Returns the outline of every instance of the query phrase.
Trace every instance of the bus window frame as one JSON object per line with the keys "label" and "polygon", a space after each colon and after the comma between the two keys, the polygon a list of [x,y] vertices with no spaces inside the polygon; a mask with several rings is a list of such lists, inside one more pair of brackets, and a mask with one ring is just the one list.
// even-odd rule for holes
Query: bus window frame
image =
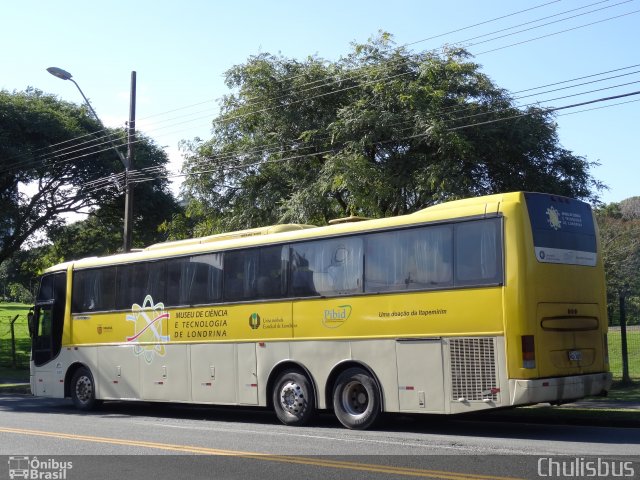
{"label": "bus window frame", "polygon": [[[168,262],[175,260],[219,253],[223,255],[222,264],[222,301],[218,302],[177,305],[165,303],[166,308],[190,308],[202,306],[234,305],[291,301],[299,299],[352,297],[372,295],[389,295],[417,293],[424,292],[453,291],[467,289],[498,287],[505,285],[506,255],[504,215],[499,212],[491,215],[479,215],[439,221],[418,223],[409,226],[393,227],[334,235],[329,235],[296,241],[287,241],[218,250],[205,251],[153,259],[75,269],[72,274],[73,278],[77,272],[98,269],[141,264],[149,264],[159,262]],[[452,240],[452,279],[451,284],[429,288],[422,288],[403,290],[394,290],[374,292],[365,290],[366,264],[366,240],[367,235],[389,232],[399,232],[446,225],[451,225],[453,231]],[[291,248],[298,245],[326,240],[332,241],[350,237],[360,238],[363,246],[361,259],[362,263],[361,291],[342,294],[319,295],[301,295],[297,296],[292,294],[292,261]],[[226,261],[225,257],[226,253],[256,250],[278,246],[287,251],[287,260],[283,262],[286,288],[282,296],[271,298],[257,298],[227,301],[225,297],[225,275],[224,268]],[[483,283],[470,283],[460,284],[456,283],[456,225],[483,220],[495,220],[499,223],[497,230],[499,241],[499,259],[496,263],[501,272],[494,281]],[[111,310],[88,310],[78,311],[72,310],[72,315],[125,312],[128,308],[115,308]],[[169,289],[169,282],[165,281],[165,290]],[[73,292],[72,288],[72,305],[74,305]],[[118,274],[116,269],[116,283]]]}

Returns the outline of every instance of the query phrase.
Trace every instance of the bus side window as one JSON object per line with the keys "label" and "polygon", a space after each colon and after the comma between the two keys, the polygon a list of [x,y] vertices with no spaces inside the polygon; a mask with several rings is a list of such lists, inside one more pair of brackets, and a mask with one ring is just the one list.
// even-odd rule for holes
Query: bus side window
{"label": "bus side window", "polygon": [[319,295],[315,288],[312,269],[309,261],[307,258],[307,251],[299,248],[298,246],[293,246],[290,248],[291,268],[291,296],[314,296]]}
{"label": "bus side window", "polygon": [[258,249],[257,262],[256,283],[256,297],[260,299],[279,298],[283,297],[286,293],[286,275],[283,274],[286,272],[286,262],[288,255],[288,248],[285,246],[276,246],[274,247],[266,247]]}
{"label": "bus side window", "polygon": [[72,296],[72,312],[99,311],[107,311],[116,309],[115,300],[115,267],[105,267],[86,270],[82,270],[74,272],[74,278]]}
{"label": "bus side window", "polygon": [[166,262],[161,261],[159,262],[155,262],[149,263],[146,278],[142,278],[141,280],[146,280],[146,287],[144,290],[145,296],[150,294],[155,304],[166,301],[166,280],[167,276],[166,271]]}
{"label": "bus side window", "polygon": [[224,301],[281,298],[286,294],[286,278],[283,274],[287,256],[286,246],[274,246],[227,252],[225,256],[224,281]]}
{"label": "bus side window", "polygon": [[168,261],[166,273],[167,282],[166,297],[166,305],[174,306],[183,305],[209,304],[221,301],[222,295],[222,265],[223,257],[222,253],[212,253],[210,254],[196,255]]}
{"label": "bus side window", "polygon": [[349,294],[362,292],[363,276],[363,242],[361,237],[349,237],[341,239],[314,241],[291,245],[292,269],[291,273],[292,283],[292,296],[305,296],[324,295],[328,296]]}
{"label": "bus side window", "polygon": [[456,262],[455,273],[456,277],[455,281],[456,285],[477,285],[502,283],[502,239],[500,231],[500,219],[475,221],[465,222],[456,225],[455,238],[455,246]]}
{"label": "bus side window", "polygon": [[143,305],[145,299],[147,294],[146,288],[149,269],[149,264],[145,263],[123,265],[117,266],[116,292],[116,307],[121,310],[126,310],[131,309],[134,304]]}
{"label": "bus side window", "polygon": [[365,271],[365,291],[370,292],[379,292],[424,289],[441,288],[451,286],[452,282],[452,228],[448,226],[435,226],[367,235],[366,240]]}
{"label": "bus side window", "polygon": [[224,262],[224,301],[244,300],[250,298],[255,285],[255,252],[251,250],[246,251],[233,251],[225,253]]}

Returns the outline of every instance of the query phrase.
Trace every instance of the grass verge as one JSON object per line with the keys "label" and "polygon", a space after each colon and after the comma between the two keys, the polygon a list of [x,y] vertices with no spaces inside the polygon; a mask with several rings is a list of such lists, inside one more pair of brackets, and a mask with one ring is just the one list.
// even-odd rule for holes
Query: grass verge
{"label": "grass verge", "polygon": [[[30,341],[27,322],[27,314],[30,308],[28,305],[13,303],[0,303],[0,367],[9,367],[13,365],[13,356],[11,338],[11,322],[18,314],[18,318],[14,324],[14,332],[16,352],[15,362],[18,369],[28,368],[30,348]],[[4,378],[3,373],[0,378]]]}

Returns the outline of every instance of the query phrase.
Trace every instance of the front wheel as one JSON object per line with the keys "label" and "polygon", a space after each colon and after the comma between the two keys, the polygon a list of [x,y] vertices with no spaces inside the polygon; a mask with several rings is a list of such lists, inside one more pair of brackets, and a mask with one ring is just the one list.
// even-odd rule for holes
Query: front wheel
{"label": "front wheel", "polygon": [[350,368],[339,375],[334,387],[333,398],[333,405],[335,414],[340,422],[349,429],[366,429],[372,426],[377,420],[381,412],[381,398],[376,381],[364,370],[360,368]]}
{"label": "front wheel", "polygon": [[89,411],[95,408],[99,403],[95,396],[95,383],[90,370],[85,367],[80,367],[74,374],[71,381],[71,397],[76,408],[83,411]]}
{"label": "front wheel", "polygon": [[280,421],[287,425],[298,426],[306,424],[313,416],[315,412],[315,402],[314,393],[310,383],[306,376],[294,370],[289,370],[280,374],[274,386],[272,399],[275,412]]}

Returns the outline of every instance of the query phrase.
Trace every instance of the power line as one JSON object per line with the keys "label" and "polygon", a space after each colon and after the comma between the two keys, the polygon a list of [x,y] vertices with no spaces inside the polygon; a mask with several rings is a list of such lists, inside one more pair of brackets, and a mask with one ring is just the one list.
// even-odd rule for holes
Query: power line
{"label": "power line", "polygon": [[[607,101],[631,96],[640,95],[640,91],[635,91],[629,93],[613,96],[587,101],[565,106],[541,109],[540,112],[549,113],[566,109]],[[489,124],[518,118],[530,115],[532,114],[528,112],[509,117],[482,122],[450,128],[449,131],[454,131],[467,128],[486,125]]]}
{"label": "power line", "polygon": [[515,46],[554,36],[584,28],[609,21],[638,13],[640,10],[635,10],[627,13],[611,17],[601,20],[582,25],[537,37],[493,49],[481,52],[474,54],[477,56],[501,50]]}
{"label": "power line", "polygon": [[[351,87],[347,87],[343,89],[334,90],[330,92],[326,92],[322,94],[311,97],[304,100],[304,101],[308,101],[317,98],[342,92],[342,91],[346,91],[353,88],[359,88],[367,85],[372,83],[376,83],[380,81],[380,79],[376,79],[378,80],[373,80],[369,82],[365,82],[364,84],[358,84]],[[252,115],[263,112],[280,108],[285,108],[280,106],[274,106],[276,107],[271,107],[263,109],[253,111],[242,115],[234,116],[224,119],[218,120],[218,122],[225,121],[230,121],[236,119],[241,118],[248,115]],[[409,74],[414,72],[406,72],[400,74],[394,75],[382,79],[388,81],[401,76]],[[612,17],[608,19],[603,20],[599,22],[594,22],[585,26],[586,26],[591,25],[605,21],[615,18],[619,18],[620,16],[616,17]],[[267,99],[257,103],[257,105],[264,104],[269,101],[273,101],[275,99]],[[74,158],[68,159],[64,161],[70,161],[75,159],[80,158],[86,157],[86,155],[81,155]],[[327,86],[335,82],[324,83],[324,86]],[[563,32],[572,30],[574,29],[570,29],[562,32],[556,32],[555,34],[563,33]],[[621,4],[617,4],[613,5],[605,8],[610,8]],[[176,125],[185,124],[183,123],[189,123],[190,121],[186,122],[182,122]],[[245,107],[251,106],[250,102],[249,104],[243,106]],[[524,42],[520,42],[512,45],[517,45]],[[200,120],[202,118],[191,120],[192,121]],[[276,97],[275,100],[276,100],[282,97]],[[580,28],[585,27],[581,26],[575,28]],[[596,4],[602,3],[604,2],[597,2]],[[540,6],[548,5],[549,4],[544,4]],[[623,16],[630,14],[630,13],[622,15]],[[545,38],[545,36],[537,38]],[[491,21],[489,21],[482,23],[487,23]],[[48,157],[51,158],[57,158],[55,157]],[[585,6],[580,8],[586,8]],[[592,13],[591,11],[586,13]],[[510,28],[516,28],[515,26]],[[505,46],[500,48],[506,48]],[[382,66],[381,68],[378,70],[382,70]],[[209,116],[205,117],[209,119]],[[503,17],[497,17],[500,18],[505,18]],[[354,76],[350,79],[355,78]],[[621,3],[626,3],[625,1]],[[528,9],[524,11],[531,10]],[[597,10],[602,10],[601,8]],[[587,14],[584,13],[580,15]],[[530,21],[526,23],[531,23]],[[527,41],[532,41],[531,39]],[[350,78],[345,79],[349,80]],[[578,9],[574,9],[574,11],[576,10]],[[73,152],[69,152],[70,154]],[[630,12],[635,13],[637,12]],[[520,33],[516,32],[514,33]],[[290,105],[287,106],[290,107]],[[520,12],[515,12],[518,13]],[[567,12],[562,12],[565,13]],[[574,17],[569,17],[572,18]],[[558,22],[553,22],[556,23]],[[80,149],[83,150],[85,149]]]}
{"label": "power line", "polygon": [[640,102],[640,100],[632,100],[624,102],[619,102],[614,104],[597,107],[592,108],[588,109],[579,110],[575,112],[571,112],[559,114],[558,116],[566,116],[581,113],[613,107],[627,104]]}
{"label": "power line", "polygon": [[[612,100],[633,96],[640,95],[640,91],[634,91],[623,94],[595,99],[583,102],[557,107],[551,107],[537,110],[533,112],[525,112],[520,114],[482,122],[472,123],[460,126],[448,128],[447,131],[454,131],[517,119],[539,113],[549,113]],[[233,170],[241,170],[266,164],[277,163],[303,158],[307,158],[311,155],[298,155],[277,159],[263,160],[249,164],[228,166],[219,166],[213,169],[185,173],[171,174],[141,179],[138,182],[155,180],[159,178],[173,178],[184,177],[192,175],[202,175],[219,171],[220,169]],[[424,137],[431,134],[427,132],[400,138],[394,141],[401,141],[414,139]],[[330,149],[318,152],[312,152],[314,156],[332,153],[336,153],[339,149]],[[612,105],[599,108],[606,108],[623,104],[636,102],[640,100],[626,102],[622,102]],[[373,145],[382,145],[391,141],[382,141],[373,143]],[[572,113],[579,113],[589,111],[594,109],[587,109],[579,112]]]}
{"label": "power line", "polygon": [[[555,3],[559,3],[562,0],[555,0],[521,10],[505,15],[497,17],[474,24],[443,33],[424,39],[419,40],[402,45],[397,48],[407,47],[416,44],[421,43],[448,35],[470,29],[479,26],[491,23],[499,20],[544,7]],[[155,114],[139,119],[141,121],[158,116],[159,116],[208,103],[214,101],[220,100],[220,98],[213,98],[207,100]],[[611,0],[603,0],[603,1],[592,4],[593,5],[610,1]],[[301,75],[290,77],[288,79],[292,79],[299,78]],[[588,8],[586,7],[579,7],[582,8]]]}
{"label": "power line", "polygon": [[[605,10],[628,3],[635,1],[633,0],[625,0],[615,4],[610,5],[557,20],[514,32],[485,40],[471,44],[471,46],[475,46],[501,39],[554,24],[567,21],[599,11]],[[465,40],[458,43],[463,43],[485,37],[495,33],[499,33],[523,26],[527,25],[558,16],[563,14],[572,12],[605,2],[597,2],[597,3],[567,11],[540,19],[524,23],[513,27],[509,27],[490,34],[482,35]]]}
{"label": "power line", "polygon": [[[553,15],[545,17],[532,21],[526,22],[522,24],[503,29],[487,34],[474,37],[473,39],[484,37],[495,33],[504,31],[519,27],[525,25],[541,21],[545,19],[554,17],[568,13],[586,8],[603,3],[606,3],[610,0],[607,0],[598,2],[585,6],[565,11],[558,14]],[[468,29],[478,25],[489,23],[504,18],[515,15],[548,5],[555,2],[549,2],[541,5],[509,14],[504,16],[499,17],[467,27],[451,31],[450,33]],[[304,92],[331,85],[337,82],[342,82],[358,78],[359,74],[351,77],[341,78],[335,81],[330,82],[326,82],[327,79],[323,80],[324,83],[315,87],[304,90],[302,91]],[[556,23],[560,21],[565,21],[569,19],[574,18],[577,16],[585,15],[593,12],[615,7],[624,3],[627,3],[633,0],[626,0],[626,1],[598,9],[594,10],[553,22],[551,23]],[[324,96],[329,95],[333,93],[339,93],[347,90],[351,88],[359,88],[362,84],[357,84],[352,87],[348,87],[345,89],[335,90],[335,91],[322,94],[319,96]],[[282,98],[287,96],[281,96],[256,102],[254,105],[259,105]],[[388,68],[390,63],[394,61],[388,61],[382,65],[376,68],[381,72],[384,68]],[[252,113],[246,114],[248,115],[256,113],[261,113],[269,110],[261,109],[263,110],[258,110]],[[204,117],[200,117],[186,122],[181,122],[180,124],[188,123],[192,121],[196,121],[201,119]],[[478,43],[484,43],[495,40],[504,36],[491,39]],[[318,83],[318,81],[314,82],[307,83],[301,86],[310,85],[314,83]],[[362,74],[370,73],[370,69],[362,69],[366,71]],[[399,74],[398,76],[414,73],[410,71],[403,74]],[[548,25],[546,24],[542,25],[528,29],[529,30],[543,26]],[[191,116],[193,114],[191,114],[179,117],[177,118],[182,118]],[[519,32],[514,32],[506,36],[514,35],[523,31]],[[245,108],[253,105],[249,103],[244,105]],[[271,107],[270,110],[276,109],[281,107]],[[393,79],[395,77],[391,76],[385,80]],[[229,121],[235,119],[234,117],[225,120]],[[176,118],[165,120],[168,121],[174,121]],[[317,98],[317,96],[309,98],[312,99]],[[207,116],[203,118],[209,118],[209,114]],[[105,138],[109,137],[108,133]],[[397,52],[400,49],[396,49]],[[380,79],[376,80],[380,82]],[[308,101],[309,99],[304,100]],[[207,112],[210,110],[206,110]]]}
{"label": "power line", "polygon": [[[333,81],[327,82],[326,79],[319,80],[298,86],[301,87],[318,84],[314,87],[301,90],[302,93],[340,83],[356,79],[364,75],[370,74],[372,69],[374,71],[381,71],[392,68],[394,63],[404,61],[404,59],[398,60],[386,60],[382,65],[375,67],[360,67],[361,72],[350,76],[341,77]],[[475,37],[472,39],[480,38],[500,32],[541,21],[545,19],[568,13],[610,1],[611,0],[605,0],[585,6],[565,11],[558,14],[527,22],[504,29]],[[253,99],[249,98],[243,107],[257,106],[278,100],[283,98],[287,98],[287,94],[269,98],[252,103]],[[598,11],[615,7],[635,0],[624,0],[626,1],[577,15],[553,22],[566,21],[579,16],[584,15]],[[515,35],[523,31],[520,31],[492,39],[468,45],[467,48],[483,43],[496,40],[503,37]],[[210,112],[210,109],[207,109],[180,116],[179,118],[184,118],[201,113]],[[208,116],[195,118],[181,123],[187,123],[200,120],[204,118],[209,118],[209,114]],[[436,53],[435,49],[421,53],[423,54],[430,53]],[[549,24],[544,24],[529,29],[540,28]],[[286,80],[293,78],[298,78],[298,76],[288,77]],[[404,76],[412,73],[412,72],[404,72]],[[470,40],[464,40],[456,43],[463,43]],[[160,122],[171,121],[174,119],[168,119]],[[351,88],[358,88],[360,85],[355,85]],[[265,110],[256,110],[258,114]],[[337,90],[336,93],[339,93],[345,90]],[[403,47],[399,47],[394,51],[398,51]],[[497,17],[499,19],[505,17]],[[310,97],[312,99],[317,97]],[[488,21],[482,23],[488,23]],[[384,80],[384,78],[378,80]],[[236,119],[234,117],[230,119]],[[292,89],[287,90],[291,91]]]}
{"label": "power line", "polygon": [[[520,107],[509,107],[498,110],[492,109],[487,111],[452,119],[457,121],[495,114],[515,108],[520,108],[549,102],[597,92],[625,86],[632,84],[640,83],[640,81],[635,81],[592,90],[554,98],[542,101],[519,106]],[[269,154],[288,153],[288,150],[282,150],[282,145],[275,144],[275,148],[265,150],[264,147],[257,147],[252,151],[239,153],[235,152],[224,156],[216,156],[216,159],[236,158],[240,155],[249,155],[253,153]],[[459,110],[449,111],[442,111],[437,119],[444,119],[446,114],[455,114],[470,110],[471,108],[464,108]],[[307,144],[306,147],[304,142],[291,142],[292,147],[294,144],[298,150],[302,150],[314,147],[314,144]],[[69,161],[110,150],[110,147],[97,152],[93,152],[64,160]],[[397,126],[406,123],[410,123],[410,120],[390,126]],[[103,182],[112,183],[109,176]],[[196,165],[204,162],[202,161],[196,161]],[[326,137],[320,137],[318,140],[326,139]],[[149,167],[153,169],[157,167]]]}

